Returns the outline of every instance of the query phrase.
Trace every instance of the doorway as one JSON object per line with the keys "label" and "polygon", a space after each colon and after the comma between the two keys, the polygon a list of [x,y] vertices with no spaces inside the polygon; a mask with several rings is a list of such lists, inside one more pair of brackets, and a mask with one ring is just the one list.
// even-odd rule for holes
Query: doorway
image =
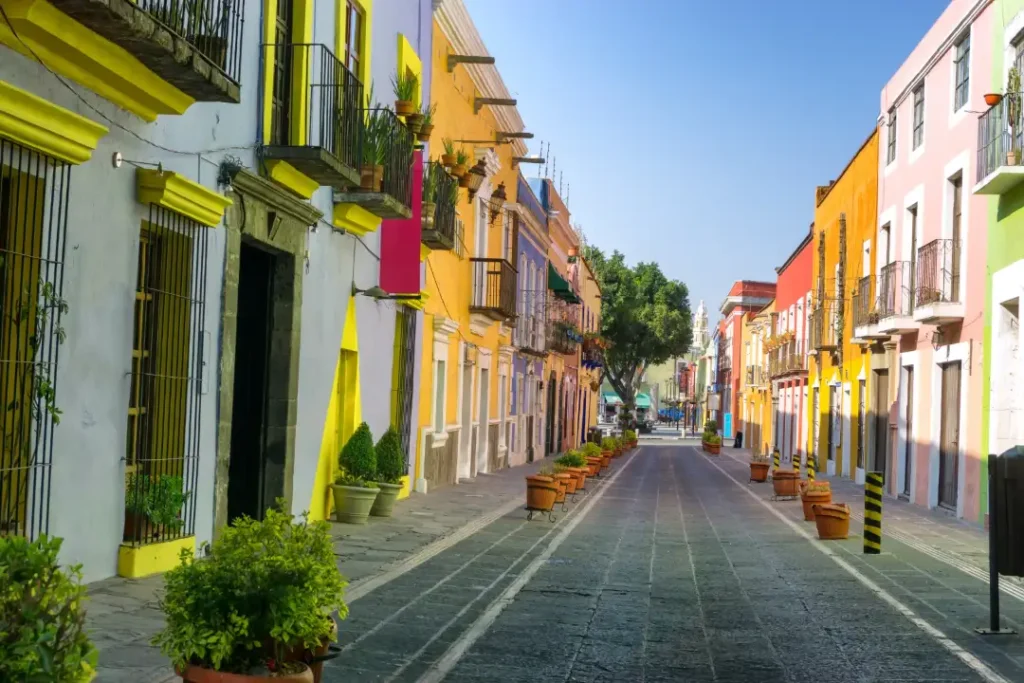
{"label": "doorway", "polygon": [[489,428],[489,369],[480,369],[479,403],[479,422],[477,444],[477,451],[474,455],[473,470],[474,476],[479,471],[481,462],[485,467],[488,462]]}
{"label": "doorway", "polygon": [[909,498],[911,489],[912,464],[914,449],[914,427],[913,423],[914,405],[914,377],[915,369],[913,365],[904,367],[905,375],[906,396],[905,415],[905,440],[903,458],[903,480],[902,495]]}
{"label": "doorway", "polygon": [[462,395],[462,412],[460,420],[461,425],[458,473],[458,477],[469,478],[473,477],[473,464],[474,460],[471,452],[472,442],[472,408],[473,366],[469,362],[463,365],[461,397]]}
{"label": "doorway", "polygon": [[277,258],[270,252],[243,240],[241,247],[237,309],[237,329],[234,353],[235,360],[228,490],[228,522],[244,516],[262,520],[264,513],[284,491],[283,462],[271,462],[267,439],[269,400],[268,384],[273,307],[274,273]]}
{"label": "doorway", "polygon": [[829,406],[830,416],[828,428],[828,460],[835,468],[836,456],[839,448],[841,423],[840,387],[833,384],[830,388]]}
{"label": "doorway", "polygon": [[547,413],[545,447],[545,457],[553,453],[555,446],[557,399],[556,393],[557,387],[554,372],[551,372],[548,382],[548,392],[546,404]]}
{"label": "doorway", "polygon": [[889,441],[888,436],[888,371],[876,371],[874,385],[875,390],[874,411],[874,447],[873,460],[871,464],[871,471],[881,473],[883,482],[886,480]]}
{"label": "doorway", "polygon": [[818,468],[817,455],[819,449],[820,429],[820,387],[813,387],[813,402],[812,407],[813,429],[812,440],[810,452],[811,459],[810,464],[816,472]]}
{"label": "doorway", "polygon": [[941,404],[939,462],[939,489],[938,502],[940,506],[955,510],[958,502],[958,476],[959,466],[958,447],[960,424],[959,416],[961,367],[960,362],[941,365]]}

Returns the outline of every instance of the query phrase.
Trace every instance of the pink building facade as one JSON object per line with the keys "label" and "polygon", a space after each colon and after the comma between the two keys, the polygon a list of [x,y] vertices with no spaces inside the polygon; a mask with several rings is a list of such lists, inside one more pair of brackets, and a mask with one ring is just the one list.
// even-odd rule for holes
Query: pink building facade
{"label": "pink building facade", "polygon": [[929,508],[942,507],[971,520],[979,517],[983,322],[987,226],[987,199],[972,193],[977,164],[977,112],[986,110],[983,95],[991,89],[993,22],[998,19],[991,0],[953,0],[881,92],[879,120],[880,133],[877,239],[865,249],[876,249],[875,305],[871,328],[873,405],[888,406],[888,439],[875,438],[869,448],[869,470],[885,471],[887,491]]}

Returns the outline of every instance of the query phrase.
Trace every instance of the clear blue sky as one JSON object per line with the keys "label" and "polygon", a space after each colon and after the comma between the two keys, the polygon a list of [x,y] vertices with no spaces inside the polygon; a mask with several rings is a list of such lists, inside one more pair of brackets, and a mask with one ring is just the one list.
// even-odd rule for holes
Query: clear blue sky
{"label": "clear blue sky", "polygon": [[[949,0],[637,0],[630,2],[603,0],[464,0],[534,139],[531,152],[548,143],[569,193],[570,212],[592,245],[624,252],[629,262],[658,261],[667,274],[688,284],[693,309],[703,297],[714,312],[735,279],[775,279],[774,268],[783,263],[813,220],[815,186],[835,178],[875,125],[882,87],[945,8]],[[536,175],[535,167],[523,166],[526,176]]]}

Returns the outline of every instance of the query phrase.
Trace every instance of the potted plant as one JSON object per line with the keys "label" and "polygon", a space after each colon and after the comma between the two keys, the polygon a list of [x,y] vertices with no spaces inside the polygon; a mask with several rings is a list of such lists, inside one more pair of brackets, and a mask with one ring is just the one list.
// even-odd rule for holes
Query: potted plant
{"label": "potted plant", "polygon": [[432,105],[424,104],[422,111],[422,115],[421,126],[418,135],[419,142],[428,142],[434,126],[433,122],[433,118],[436,112],[436,105]]}
{"label": "potted plant", "polygon": [[61,568],[59,558],[62,539],[43,535],[32,541],[20,536],[0,536],[0,660],[0,681],[50,681],[74,683],[86,683],[95,677],[97,653],[87,636],[84,605],[86,590],[81,584],[80,564]]}
{"label": "potted plant", "polygon": [[[559,462],[564,455],[555,460],[553,467],[554,473],[554,478],[558,481],[564,492],[562,498],[563,501],[566,494],[571,495],[575,493],[578,479],[575,474],[569,471],[569,465]],[[562,502],[557,499],[556,502]]]}
{"label": "potted plant", "polygon": [[423,117],[418,111],[415,111],[405,117],[405,124],[407,128],[413,135],[418,137],[421,130]]}
{"label": "potted plant", "polygon": [[820,504],[828,504],[832,502],[830,486],[829,481],[800,481],[799,487],[805,521],[815,521],[814,506]]}
{"label": "potted plant", "polygon": [[1003,95],[998,93],[987,93],[983,96],[987,106],[993,107],[999,104],[1003,100]]}
{"label": "potted plant", "polygon": [[415,99],[419,84],[418,80],[415,76],[394,74],[392,78],[393,91],[396,99],[395,104],[395,111],[398,116],[406,117],[416,112],[415,105]]}
{"label": "potted plant", "polygon": [[428,164],[424,169],[423,177],[422,198],[421,221],[423,229],[428,230],[432,229],[435,221],[436,201],[438,191],[439,173],[444,172],[433,162]]}
{"label": "potted plant", "polygon": [[623,432],[623,439],[629,448],[634,448],[637,443],[637,436],[635,430],[628,429]]}
{"label": "potted plant", "polygon": [[526,498],[526,510],[532,511],[550,512],[553,508],[560,487],[551,476],[542,470],[535,475],[529,475],[525,477],[527,485]]}
{"label": "potted plant", "polygon": [[601,439],[601,446],[602,470],[608,467],[616,446],[616,438],[608,436]]}
{"label": "potted plant", "polygon": [[757,482],[766,482],[770,465],[769,460],[767,455],[759,454],[751,456],[750,467],[750,481]]}
{"label": "potted plant", "polygon": [[721,437],[717,434],[707,434],[705,438],[706,451],[712,455],[716,455],[720,454],[721,442]]}
{"label": "potted plant", "polygon": [[379,192],[381,188],[385,158],[388,121],[380,109],[371,109],[366,117],[364,134],[362,146],[362,162],[360,178],[360,188],[365,191]]}
{"label": "potted plant", "polygon": [[849,532],[850,510],[849,505],[841,504],[815,504],[813,509],[819,540],[838,540],[847,538]]}
{"label": "potted plant", "polygon": [[772,475],[774,493],[777,498],[796,498],[799,494],[799,484],[800,478],[799,471],[791,469],[775,469]]}
{"label": "potted plant", "polygon": [[125,516],[123,534],[123,541],[141,541],[159,537],[161,533],[174,532],[182,527],[181,512],[190,496],[190,492],[184,492],[183,477],[168,475],[154,475],[129,473],[126,479],[125,502]]}
{"label": "potted plant", "polygon": [[389,427],[375,446],[377,485],[380,491],[373,503],[369,514],[380,517],[392,517],[393,506],[402,488],[402,478],[406,473],[406,465],[399,435],[393,427]]}
{"label": "potted plant", "polygon": [[457,160],[457,156],[455,153],[454,143],[451,138],[445,137],[442,141],[444,152],[441,156],[441,161],[442,165],[450,169],[455,166]]}
{"label": "potted plant", "polygon": [[372,482],[376,475],[376,455],[371,433],[367,424],[363,422],[345,445],[339,456],[339,474],[332,488],[335,505],[335,518],[338,522],[358,524],[365,524],[380,489]]}
{"label": "potted plant", "polygon": [[213,545],[204,544],[198,558],[183,550],[180,565],[165,575],[165,593],[159,604],[165,616],[165,626],[153,639],[184,681],[195,683],[311,683],[315,676],[305,661],[313,659],[312,652],[324,651],[336,634],[333,612],[343,619],[348,615],[343,599],[345,582],[338,570],[327,522],[309,523],[305,512],[300,522],[294,522],[291,514],[271,507],[262,521],[243,517],[231,523]]}
{"label": "potted plant", "polygon": [[587,459],[580,450],[571,450],[554,461],[556,465],[560,465],[566,468],[567,471],[576,477],[576,490],[581,490],[584,486],[588,472]]}
{"label": "potted plant", "polygon": [[583,446],[582,452],[586,461],[589,471],[589,476],[597,476],[602,466],[603,459],[601,447],[595,443],[588,443]]}
{"label": "potted plant", "polygon": [[460,149],[455,154],[455,163],[451,170],[452,175],[460,179],[460,182],[468,171],[469,158],[466,152]]}

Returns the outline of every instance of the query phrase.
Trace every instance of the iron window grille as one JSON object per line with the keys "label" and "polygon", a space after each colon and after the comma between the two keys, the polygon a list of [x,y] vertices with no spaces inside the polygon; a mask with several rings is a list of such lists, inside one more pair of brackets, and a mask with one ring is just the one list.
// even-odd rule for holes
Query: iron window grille
{"label": "iron window grille", "polygon": [[184,216],[151,203],[148,218],[141,231],[134,308],[126,451],[126,495],[124,541],[133,546],[194,536],[202,406],[201,388],[209,229]]}
{"label": "iron window grille", "polygon": [[914,90],[913,97],[913,130],[912,149],[917,149],[923,142],[924,118],[924,85],[923,83]]}
{"label": "iron window grille", "polygon": [[61,418],[56,398],[56,380],[60,346],[66,337],[60,321],[68,306],[62,295],[71,171],[70,165],[0,137],[0,323],[0,383],[3,417],[0,427],[0,534],[35,538],[48,532],[54,428]]}
{"label": "iron window grille", "polygon": [[954,69],[955,73],[954,111],[957,111],[967,104],[969,89],[970,35],[968,34],[956,44],[955,49]]}
{"label": "iron window grille", "polygon": [[897,113],[895,107],[889,111],[889,119],[887,133],[887,164],[891,163],[896,159],[897,121]]}
{"label": "iron window grille", "polygon": [[1001,166],[1022,164],[1022,160],[1020,151],[1024,145],[1024,117],[1022,113],[1022,93],[1006,93],[1002,100],[979,117],[978,131],[977,174],[976,178],[979,183]]}
{"label": "iron window grille", "polygon": [[392,393],[392,424],[398,433],[408,468],[411,440],[412,405],[415,388],[415,349],[417,316],[416,311],[399,305],[396,312],[393,358]]}

